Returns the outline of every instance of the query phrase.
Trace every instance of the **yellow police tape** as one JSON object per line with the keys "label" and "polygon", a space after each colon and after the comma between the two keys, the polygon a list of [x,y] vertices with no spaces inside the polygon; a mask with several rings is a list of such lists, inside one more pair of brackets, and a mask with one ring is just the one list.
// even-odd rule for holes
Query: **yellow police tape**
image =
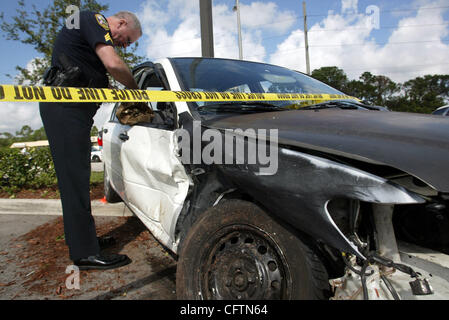
{"label": "yellow police tape", "polygon": [[359,99],[347,95],[329,94],[308,94],[286,93],[250,93],[228,92],[207,92],[177,91],[157,91],[125,89],[87,88],[57,87],[27,86],[9,85],[0,85],[0,102],[68,102],[85,103],[114,102],[187,102],[210,101],[222,102],[229,101],[287,101],[291,100],[304,101],[312,101],[316,103],[325,101],[347,99]]}

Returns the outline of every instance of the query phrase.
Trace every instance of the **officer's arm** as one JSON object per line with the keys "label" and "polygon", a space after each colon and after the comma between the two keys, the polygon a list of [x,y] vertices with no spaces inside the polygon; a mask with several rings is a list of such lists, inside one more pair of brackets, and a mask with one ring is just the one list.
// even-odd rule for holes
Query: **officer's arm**
{"label": "officer's arm", "polygon": [[104,65],[107,70],[111,75],[114,79],[131,89],[138,89],[137,83],[135,81],[130,70],[120,57],[112,46],[99,43],[96,47],[96,53]]}

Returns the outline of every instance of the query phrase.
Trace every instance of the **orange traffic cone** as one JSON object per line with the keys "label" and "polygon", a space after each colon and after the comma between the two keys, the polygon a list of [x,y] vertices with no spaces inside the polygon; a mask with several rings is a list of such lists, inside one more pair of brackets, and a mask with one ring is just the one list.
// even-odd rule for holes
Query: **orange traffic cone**
{"label": "orange traffic cone", "polygon": [[103,203],[107,203],[106,197],[104,196],[100,201]]}

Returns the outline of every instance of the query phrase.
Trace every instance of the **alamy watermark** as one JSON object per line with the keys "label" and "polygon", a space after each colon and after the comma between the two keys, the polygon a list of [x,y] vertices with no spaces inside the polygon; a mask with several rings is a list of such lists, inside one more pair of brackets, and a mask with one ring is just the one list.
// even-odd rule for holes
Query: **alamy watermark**
{"label": "alamy watermark", "polygon": [[66,278],[65,284],[67,289],[71,290],[75,289],[79,290],[80,288],[80,271],[78,267],[74,265],[70,265],[66,267],[65,273],[70,275]]}
{"label": "alamy watermark", "polygon": [[192,130],[179,129],[175,132],[178,139],[178,154],[184,164],[204,164],[208,165],[212,164],[227,165],[253,165],[256,170],[255,174],[260,175],[273,175],[277,173],[278,167],[278,129],[232,129],[225,129],[221,130],[215,129],[201,129],[201,121],[193,121]]}
{"label": "alamy watermark", "polygon": [[[365,9],[365,13],[364,18],[368,19],[365,19],[366,27],[370,29],[371,28],[377,30],[381,29],[380,28],[380,9],[378,6],[374,5],[370,5]],[[363,15],[361,14],[363,13],[359,13],[357,7],[357,2],[353,3],[352,3],[347,7],[342,9],[342,15],[355,16]],[[335,14],[333,10],[329,10],[328,13],[329,16]]]}
{"label": "alamy watermark", "polygon": [[80,29],[80,12],[79,7],[78,7],[74,5],[70,5],[66,7],[66,13],[70,15],[66,20],[66,28],[69,29]]}
{"label": "alamy watermark", "polygon": [[368,23],[373,29],[379,30],[380,28],[380,10],[378,6],[374,5],[371,5],[367,7],[365,11],[366,14],[370,19]]}

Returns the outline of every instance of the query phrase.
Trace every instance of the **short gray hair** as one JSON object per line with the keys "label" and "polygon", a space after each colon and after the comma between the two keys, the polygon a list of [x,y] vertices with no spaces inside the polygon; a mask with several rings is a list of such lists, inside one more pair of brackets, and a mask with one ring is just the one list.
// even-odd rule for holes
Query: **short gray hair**
{"label": "short gray hair", "polygon": [[137,29],[140,33],[141,36],[142,34],[142,28],[140,22],[135,14],[131,12],[127,11],[121,11],[117,13],[113,16],[119,19],[124,19],[129,23],[131,23],[131,28],[133,29]]}

